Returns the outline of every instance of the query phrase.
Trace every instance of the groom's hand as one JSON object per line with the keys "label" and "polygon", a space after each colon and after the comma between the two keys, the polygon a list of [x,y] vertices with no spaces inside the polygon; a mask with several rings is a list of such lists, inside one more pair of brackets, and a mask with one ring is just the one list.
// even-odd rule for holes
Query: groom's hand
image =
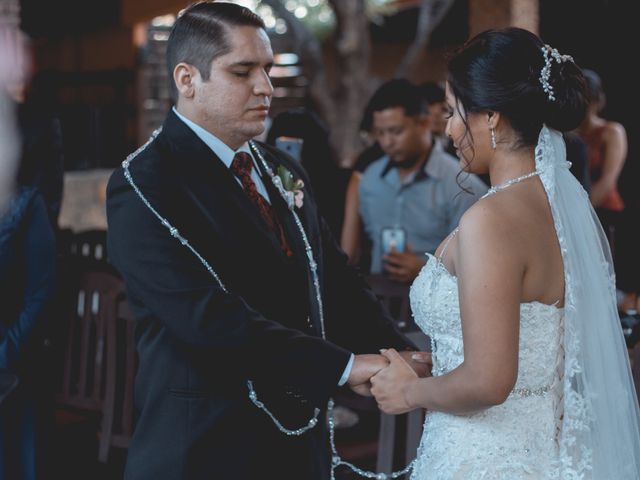
{"label": "groom's hand", "polygon": [[405,362],[410,365],[417,375],[421,378],[432,376],[432,369],[433,365],[432,360],[432,356],[430,352],[404,351],[398,352]]}
{"label": "groom's hand", "polygon": [[371,386],[369,381],[372,377],[389,364],[389,362],[384,356],[376,354],[364,354],[355,356],[352,368],[347,383],[354,392],[366,396],[371,396],[370,390]]}

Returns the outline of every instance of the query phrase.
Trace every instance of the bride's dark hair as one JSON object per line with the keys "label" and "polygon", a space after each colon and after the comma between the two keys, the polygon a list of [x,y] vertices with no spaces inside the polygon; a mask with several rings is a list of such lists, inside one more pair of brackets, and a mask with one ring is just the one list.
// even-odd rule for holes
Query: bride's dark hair
{"label": "bride's dark hair", "polygon": [[550,100],[548,95],[543,89],[540,79],[542,69],[545,65],[544,44],[538,36],[526,30],[513,27],[502,29],[485,31],[467,42],[450,60],[448,82],[453,94],[463,107],[466,114],[474,112],[497,111],[507,118],[518,136],[518,146],[535,146],[543,123],[552,128],[563,132],[576,128],[584,117],[586,109],[585,81],[580,68],[571,60],[559,63],[552,59],[549,82],[554,91],[555,101]]}

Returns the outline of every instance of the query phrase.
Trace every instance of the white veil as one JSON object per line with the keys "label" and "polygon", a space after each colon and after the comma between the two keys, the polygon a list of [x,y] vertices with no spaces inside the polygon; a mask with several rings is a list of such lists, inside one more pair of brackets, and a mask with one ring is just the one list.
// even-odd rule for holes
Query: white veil
{"label": "white veil", "polygon": [[640,415],[616,304],[615,283],[610,251],[605,235],[585,191],[569,171],[564,141],[560,133],[543,125],[536,148],[536,167],[548,196],[564,263],[565,295],[564,335],[563,340],[564,356],[559,365],[562,380],[558,409],[558,435],[560,458],[554,477],[562,479],[629,480],[640,478]]}

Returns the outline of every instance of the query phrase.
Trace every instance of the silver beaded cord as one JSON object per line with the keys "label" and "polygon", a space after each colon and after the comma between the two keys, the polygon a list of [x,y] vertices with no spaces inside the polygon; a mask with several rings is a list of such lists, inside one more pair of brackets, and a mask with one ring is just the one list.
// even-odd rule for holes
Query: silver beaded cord
{"label": "silver beaded cord", "polygon": [[[322,338],[326,340],[321,292],[317,268],[312,249],[300,219],[287,197],[289,192],[284,189],[280,180],[274,173],[253,141],[249,141],[249,146],[259,160],[270,177],[272,182],[289,206],[304,243],[308,261],[312,274],[318,309]],[[157,212],[135,183],[129,169],[130,162],[152,142],[163,129],[156,129],[148,141],[125,159],[122,163],[125,177],[137,195],[160,222],[164,226],[168,229],[170,234],[193,253],[214,278],[224,292],[229,292],[215,271],[210,265],[177,229],[166,219]],[[337,452],[335,444],[335,423],[333,415],[334,402],[331,398],[328,404],[327,415],[329,427],[330,445],[332,455],[331,474],[331,479],[335,480],[334,470],[340,465],[344,465],[362,477],[380,480],[395,479],[410,472],[413,467],[415,460],[408,465],[402,470],[388,474],[362,470],[351,464],[342,460]],[[305,426],[295,429],[287,429],[259,399],[251,380],[247,380],[247,385],[251,402],[266,413],[281,432],[289,436],[300,436],[317,425],[320,411],[317,407],[313,416]]]}
{"label": "silver beaded cord", "polygon": [[330,443],[332,458],[331,480],[335,480],[334,470],[339,466],[345,466],[358,475],[365,478],[370,478],[378,480],[396,479],[411,472],[415,463],[415,459],[408,464],[404,469],[390,473],[379,472],[375,472],[363,470],[352,464],[343,460],[338,454],[335,445],[335,426],[333,414],[334,402],[332,398],[329,401],[327,410],[329,427]]}
{"label": "silver beaded cord", "polygon": [[[316,300],[318,307],[318,313],[320,321],[321,331],[322,338],[326,340],[324,321],[324,314],[323,305],[320,288],[319,278],[317,272],[317,264],[314,258],[312,248],[302,224],[292,204],[288,202],[291,212],[294,216],[295,222],[303,240],[307,257],[312,274],[314,287],[316,295]],[[279,177],[276,176],[253,141],[249,141],[249,145],[251,149],[258,158],[266,171],[270,177],[272,182],[283,198],[286,202],[288,192],[285,190]]]}
{"label": "silver beaded cord", "polygon": [[204,258],[191,246],[187,239],[181,236],[177,228],[173,227],[168,221],[157,212],[133,181],[132,175],[129,170],[129,163],[152,142],[161,131],[162,127],[154,131],[148,141],[134,152],[129,155],[122,163],[125,177],[134,190],[137,195],[147,207],[160,221],[162,225],[166,227],[171,235],[179,241],[182,245],[186,247],[195,255],[217,282],[222,290],[226,293],[228,292],[225,286],[217,274]]}
{"label": "silver beaded cord", "polygon": [[318,421],[318,417],[320,412],[319,408],[315,408],[313,417],[309,421],[306,426],[293,430],[285,428],[282,424],[266,407],[263,402],[258,399],[257,394],[253,387],[253,383],[248,380],[249,393],[249,397],[253,404],[265,412],[272,420],[279,430],[289,436],[298,436],[315,427]]}
{"label": "silver beaded cord", "polygon": [[537,175],[541,174],[542,172],[538,170],[534,171],[526,174],[506,181],[498,185],[490,187],[488,190],[481,198],[482,199],[492,195],[499,191],[504,189],[512,185]]}

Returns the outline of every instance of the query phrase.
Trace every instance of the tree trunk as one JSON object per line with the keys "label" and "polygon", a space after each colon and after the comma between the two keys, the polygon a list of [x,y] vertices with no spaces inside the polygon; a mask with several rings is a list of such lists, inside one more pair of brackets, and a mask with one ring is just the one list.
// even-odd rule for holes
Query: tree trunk
{"label": "tree trunk", "polygon": [[362,147],[359,137],[359,128],[363,112],[370,95],[368,87],[369,83],[370,40],[368,28],[365,0],[330,0],[338,21],[338,35],[336,43],[339,76],[334,97],[337,103],[335,120],[331,125],[335,144],[340,155],[340,163],[351,165]]}
{"label": "tree trunk", "polygon": [[264,4],[269,5],[277,16],[284,19],[294,40],[292,44],[294,51],[298,56],[309,82],[310,93],[319,110],[319,114],[328,122],[332,121],[336,107],[332,97],[329,83],[327,79],[321,44],[298,18],[286,9],[281,0],[261,0]]}
{"label": "tree trunk", "polygon": [[437,27],[454,4],[454,0],[422,0],[419,15],[416,35],[404,58],[396,71],[396,77],[410,78],[414,72],[416,63],[420,60],[428,45],[433,30]]}
{"label": "tree trunk", "polygon": [[[298,55],[306,75],[310,82],[310,94],[330,129],[332,146],[341,164],[350,166],[362,147],[359,137],[359,128],[363,112],[371,93],[369,89],[370,82],[369,71],[371,48],[368,17],[366,13],[366,0],[328,0],[336,15],[337,27],[335,35],[336,55],[336,81],[333,87],[327,77],[321,44],[297,17],[287,10],[281,0],[261,0],[264,4],[269,5],[277,16],[285,20],[292,36],[294,52]],[[398,69],[396,76],[409,75],[428,44],[431,33],[444,17],[453,4],[455,0],[422,0],[416,37]]]}

